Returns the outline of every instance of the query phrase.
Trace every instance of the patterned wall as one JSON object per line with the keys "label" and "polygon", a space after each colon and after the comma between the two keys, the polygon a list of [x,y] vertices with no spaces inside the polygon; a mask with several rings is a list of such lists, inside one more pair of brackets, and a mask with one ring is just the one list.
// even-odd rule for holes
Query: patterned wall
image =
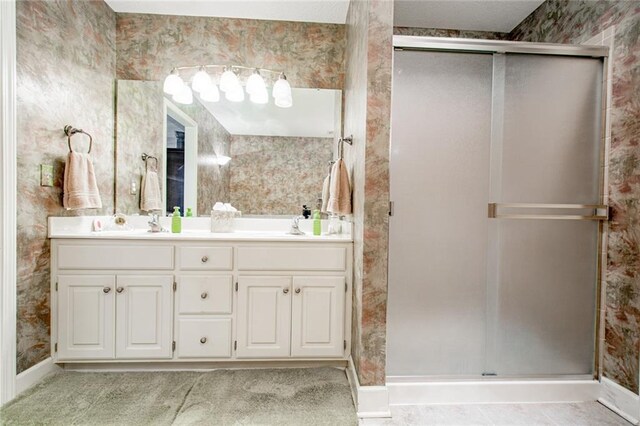
{"label": "patterned wall", "polygon": [[254,66],[285,71],[292,87],[304,87],[334,89],[342,89],[344,76],[343,67],[345,43],[344,25],[238,19],[136,14],[118,14],[117,27],[117,79],[162,80],[174,66],[198,65],[203,63]]}
{"label": "patterned wall", "polygon": [[289,137],[247,136],[232,135],[231,140],[230,187],[231,204],[244,214],[301,215],[302,204],[307,204],[311,209],[315,208],[317,198],[321,196],[323,180],[328,173],[328,163],[332,158],[333,138]]}
{"label": "patterned wall", "polygon": [[[117,99],[116,120],[117,124],[116,147],[116,211],[121,213],[132,214],[136,213],[147,214],[140,211],[141,182],[145,169],[145,164],[141,158],[144,153],[158,158],[158,174],[162,186],[163,183],[163,171],[161,166],[164,155],[162,151],[163,143],[163,105],[164,99],[161,82],[118,80],[117,85]],[[131,194],[130,189],[131,181],[137,185],[137,194]]]}
{"label": "patterned wall", "polygon": [[393,18],[393,3],[382,0],[351,1],[347,18],[347,56],[345,72],[345,134],[354,134],[354,145],[345,150],[345,156],[353,177],[354,233],[354,301],[352,343],[352,352],[360,383],[364,386],[385,384],[388,227],[389,190],[389,152]]}
{"label": "patterned wall", "polygon": [[[50,287],[49,242],[47,238],[47,217],[51,215],[108,214],[113,213],[114,144],[115,13],[102,1],[34,1],[18,0],[17,5],[17,112],[18,213],[17,244],[18,248],[17,307],[17,372],[23,371],[48,357],[50,352]],[[103,206],[102,210],[64,211],[61,202],[64,162],[68,149],[63,127],[68,124],[81,128],[92,134],[94,140],[92,155]],[[55,183],[53,187],[39,187],[39,164],[54,164]],[[81,134],[72,139],[78,150],[87,145]]]}
{"label": "patterned wall", "polygon": [[465,30],[445,29],[424,28],[408,27],[393,27],[394,35],[420,36],[429,37],[462,38],[498,40],[508,40],[509,33],[478,31]]}
{"label": "patterned wall", "polygon": [[611,149],[609,155],[609,198],[612,209],[612,219],[609,224],[608,251],[606,278],[605,349],[603,375],[637,393],[639,389],[640,345],[640,119],[640,1],[588,1],[548,0],[512,31],[510,38],[516,40],[561,43],[581,43],[608,28],[615,26],[613,61],[613,83],[611,113]]}

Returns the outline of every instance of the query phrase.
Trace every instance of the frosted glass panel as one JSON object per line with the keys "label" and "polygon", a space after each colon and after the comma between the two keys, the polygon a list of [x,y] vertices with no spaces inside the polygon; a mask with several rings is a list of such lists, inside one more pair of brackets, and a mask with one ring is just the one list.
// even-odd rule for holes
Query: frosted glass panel
{"label": "frosted glass panel", "polygon": [[479,375],[483,372],[485,343],[485,309],[487,229],[487,204],[489,193],[489,159],[491,117],[492,55],[479,54],[397,51],[394,58],[391,160],[391,196],[394,201],[394,214],[390,219],[390,238],[387,367],[387,375]]}
{"label": "frosted glass panel", "polygon": [[504,93],[504,119],[502,165],[502,197],[491,201],[515,203],[554,203],[597,204],[599,200],[600,126],[602,63],[601,59],[570,57],[506,54]]}
{"label": "frosted glass panel", "polygon": [[[502,376],[569,375],[592,374],[594,358],[598,237],[598,223],[593,221],[520,219],[495,219],[491,223],[489,240],[497,255],[489,265],[488,290],[495,298],[489,309],[489,317],[497,319],[491,330],[493,344],[487,370]],[[493,107],[503,111],[503,134],[494,133],[492,158],[502,158],[501,171],[492,176],[492,201],[509,203],[598,204],[600,200],[600,123],[601,117],[602,63],[600,59],[585,58],[507,54],[504,58],[503,78],[504,108],[498,104]],[[577,214],[561,209],[547,212],[540,208],[535,214]]]}
{"label": "frosted glass panel", "polygon": [[549,220],[499,220],[500,240],[499,263],[497,347],[495,365],[498,376],[557,375],[591,374],[593,370],[594,356],[597,247],[598,223],[593,221]]}

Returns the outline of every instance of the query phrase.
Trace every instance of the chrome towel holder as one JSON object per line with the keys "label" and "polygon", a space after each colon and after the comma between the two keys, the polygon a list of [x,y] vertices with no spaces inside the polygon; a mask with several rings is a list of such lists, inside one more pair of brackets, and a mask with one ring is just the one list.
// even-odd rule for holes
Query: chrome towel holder
{"label": "chrome towel holder", "polygon": [[70,152],[74,152],[71,145],[71,137],[77,133],[81,133],[87,135],[89,138],[89,148],[87,153],[90,153],[92,148],[92,136],[88,133],[80,129],[75,128],[70,125],[66,125],[63,130],[64,130],[65,135],[67,135],[68,139],[68,144],[69,150]]}
{"label": "chrome towel holder", "polygon": [[149,159],[155,160],[155,168],[157,171],[158,167],[158,158],[153,156],[151,156],[145,153],[143,153],[141,157],[142,159],[145,163],[145,168],[149,167],[148,166],[148,160],[151,160]]}

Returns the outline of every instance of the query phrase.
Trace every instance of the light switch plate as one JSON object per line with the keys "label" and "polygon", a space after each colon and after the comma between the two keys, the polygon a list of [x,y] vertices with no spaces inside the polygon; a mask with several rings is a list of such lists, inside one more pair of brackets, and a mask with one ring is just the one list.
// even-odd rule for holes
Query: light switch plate
{"label": "light switch plate", "polygon": [[40,166],[41,174],[40,179],[41,177],[40,184],[42,186],[53,187],[53,166],[51,165],[41,164]]}

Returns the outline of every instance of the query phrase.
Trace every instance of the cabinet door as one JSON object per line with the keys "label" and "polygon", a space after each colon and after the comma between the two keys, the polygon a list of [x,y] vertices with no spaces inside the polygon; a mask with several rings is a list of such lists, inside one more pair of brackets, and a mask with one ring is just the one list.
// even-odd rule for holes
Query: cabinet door
{"label": "cabinet door", "polygon": [[292,332],[291,353],[292,357],[341,357],[344,352],[344,321],[345,277],[294,277],[293,281],[292,322]]}
{"label": "cabinet door", "polygon": [[255,276],[255,277],[239,277],[238,303],[237,358],[272,358],[289,357],[290,353],[291,286],[291,277],[273,277]]}
{"label": "cabinet door", "polygon": [[114,355],[115,276],[109,275],[59,275],[58,282],[58,360],[87,359],[113,359]]}
{"label": "cabinet door", "polygon": [[145,275],[143,276],[118,276],[116,291],[117,306],[116,313],[116,357],[120,359],[149,358],[172,358],[172,289],[173,277],[165,275]]}

